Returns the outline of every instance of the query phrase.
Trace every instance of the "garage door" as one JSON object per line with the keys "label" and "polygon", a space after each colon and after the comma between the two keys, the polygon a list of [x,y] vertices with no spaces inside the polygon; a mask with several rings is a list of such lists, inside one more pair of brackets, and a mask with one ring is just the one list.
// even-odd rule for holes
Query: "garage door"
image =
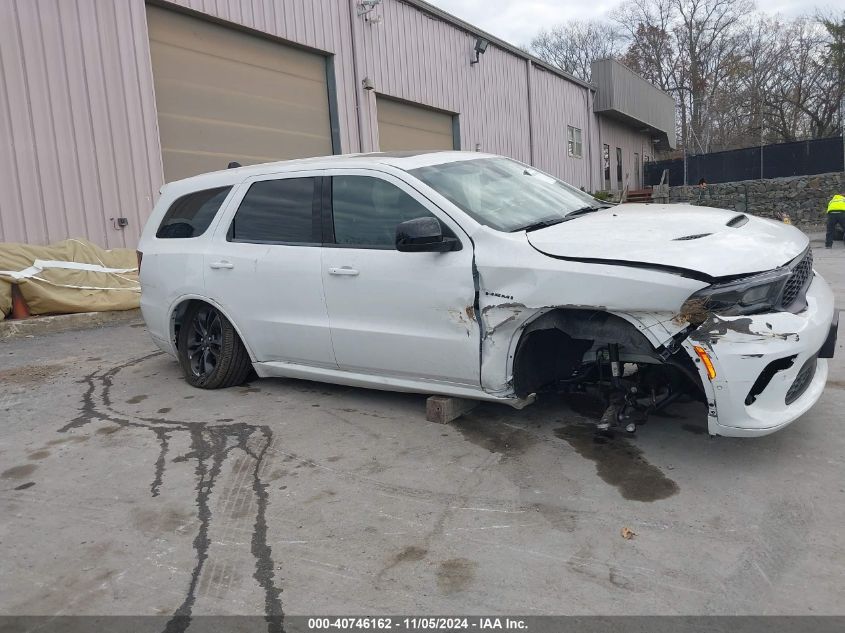
{"label": "garage door", "polygon": [[453,136],[453,118],[452,114],[394,100],[379,96],[377,100],[379,139],[380,151],[411,150],[455,150]]}
{"label": "garage door", "polygon": [[165,180],[170,181],[213,170],[224,169],[231,160],[246,165],[276,160],[332,154],[325,60],[322,56],[161,8],[148,6],[147,13]]}

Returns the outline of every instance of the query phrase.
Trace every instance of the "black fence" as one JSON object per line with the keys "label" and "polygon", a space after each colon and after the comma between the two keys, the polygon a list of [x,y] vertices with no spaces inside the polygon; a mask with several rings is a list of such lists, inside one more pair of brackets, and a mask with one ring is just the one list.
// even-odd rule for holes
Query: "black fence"
{"label": "black fence", "polygon": [[798,176],[843,171],[843,137],[827,138],[754,147],[687,157],[687,175],[684,183],[684,159],[677,159],[647,163],[644,167],[644,181],[647,186],[659,184],[664,169],[669,169],[668,183],[673,186],[686,184],[695,185],[703,178],[709,183],[729,182],[767,178]]}

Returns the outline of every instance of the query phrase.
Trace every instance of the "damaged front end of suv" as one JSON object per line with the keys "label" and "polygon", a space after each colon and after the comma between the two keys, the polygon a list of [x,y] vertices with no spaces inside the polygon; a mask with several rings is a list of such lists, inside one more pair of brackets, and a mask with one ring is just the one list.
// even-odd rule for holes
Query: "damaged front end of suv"
{"label": "damaged front end of suv", "polygon": [[805,413],[821,396],[837,331],[833,295],[824,280],[814,271],[808,237],[793,226],[732,211],[678,204],[607,204],[531,167],[502,157],[467,155],[444,162],[434,158],[410,172],[433,190],[433,200],[455,213],[473,241],[476,299],[473,309],[479,330],[482,390],[492,398],[504,398],[519,407],[541,392],[596,392],[605,402],[600,429],[619,425],[632,430],[650,414],[687,395],[706,403],[710,435],[753,436],[773,432]]}
{"label": "damaged front end of suv", "polygon": [[[744,216],[742,241],[728,235],[707,245],[724,256],[716,266],[701,249],[669,247],[662,255],[631,254],[637,259],[613,259],[560,246],[566,227],[545,228],[526,235],[534,252],[521,254],[529,261],[515,262],[505,255],[487,259],[483,253],[504,251],[485,249],[485,231],[476,236],[479,289],[477,311],[481,334],[482,385],[487,392],[512,398],[518,407],[543,392],[588,394],[604,403],[598,430],[623,428],[632,433],[648,416],[681,399],[696,399],[706,404],[710,436],[757,436],[774,432],[805,413],[820,396],[828,373],[825,359],[832,356],[837,326],[832,292],[812,266],[812,252],[805,236],[794,228]],[[731,268],[742,270],[740,242],[766,241],[773,233],[789,236],[780,249],[799,253],[767,271],[729,273]],[[609,223],[639,211],[621,206],[601,212]],[[757,267],[785,255],[780,251],[763,258],[751,251],[746,258],[757,258]],[[712,211],[726,227],[736,214]],[[577,228],[583,239],[592,217]],[[554,300],[563,296],[571,299],[567,304]],[[557,235],[536,235],[556,229]]]}

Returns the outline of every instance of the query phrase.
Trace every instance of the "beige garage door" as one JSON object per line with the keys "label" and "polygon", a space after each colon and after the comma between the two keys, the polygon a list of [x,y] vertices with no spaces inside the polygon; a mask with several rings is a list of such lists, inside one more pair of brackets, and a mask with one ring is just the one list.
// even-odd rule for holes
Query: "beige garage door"
{"label": "beige garage door", "polygon": [[453,115],[439,111],[378,96],[377,101],[379,139],[380,151],[411,150],[455,150],[453,136]]}
{"label": "beige garage door", "polygon": [[170,181],[213,170],[224,169],[231,160],[245,165],[284,159],[332,154],[325,60],[322,56],[161,8],[148,6],[147,11],[160,135],[166,180]]}

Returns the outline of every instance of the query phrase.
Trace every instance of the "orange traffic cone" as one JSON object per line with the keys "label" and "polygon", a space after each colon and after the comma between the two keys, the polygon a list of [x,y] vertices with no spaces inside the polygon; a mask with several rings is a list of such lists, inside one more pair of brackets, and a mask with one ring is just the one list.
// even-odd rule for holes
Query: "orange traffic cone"
{"label": "orange traffic cone", "polygon": [[31,316],[28,306],[17,284],[11,284],[12,308],[11,313],[12,319],[23,319]]}

